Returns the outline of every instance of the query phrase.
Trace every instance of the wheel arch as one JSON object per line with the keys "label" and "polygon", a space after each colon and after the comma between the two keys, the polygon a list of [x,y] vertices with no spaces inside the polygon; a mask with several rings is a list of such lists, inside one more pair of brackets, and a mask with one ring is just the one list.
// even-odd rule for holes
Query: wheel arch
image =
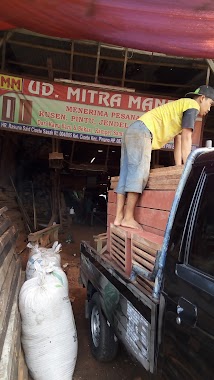
{"label": "wheel arch", "polygon": [[99,293],[97,289],[96,289],[90,281],[88,281],[87,288],[87,300],[90,301],[95,293],[98,292],[99,295]]}

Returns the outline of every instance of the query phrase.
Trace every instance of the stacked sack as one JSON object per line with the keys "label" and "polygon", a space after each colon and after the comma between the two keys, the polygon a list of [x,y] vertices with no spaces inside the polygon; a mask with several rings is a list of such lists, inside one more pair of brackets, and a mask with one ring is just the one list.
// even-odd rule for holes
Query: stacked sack
{"label": "stacked sack", "polygon": [[26,276],[27,280],[22,286],[19,297],[19,306],[22,322],[22,343],[25,354],[25,359],[31,375],[34,380],[71,380],[73,375],[76,362],[77,352],[77,336],[74,318],[68,292],[68,283],[67,278],[60,265],[60,255],[61,245],[55,242],[52,248],[49,249],[37,246],[30,246],[31,250],[26,270]]}
{"label": "stacked sack", "polygon": [[37,244],[33,245],[30,243],[28,243],[27,247],[30,248],[30,251],[28,260],[26,268],[26,279],[28,280],[32,278],[37,275],[36,274],[35,263],[39,263],[42,267],[46,267],[51,263],[57,268],[61,268],[61,258],[59,252],[60,254],[61,248],[61,244],[58,244],[58,241],[56,241],[51,248],[39,247],[39,245]]}

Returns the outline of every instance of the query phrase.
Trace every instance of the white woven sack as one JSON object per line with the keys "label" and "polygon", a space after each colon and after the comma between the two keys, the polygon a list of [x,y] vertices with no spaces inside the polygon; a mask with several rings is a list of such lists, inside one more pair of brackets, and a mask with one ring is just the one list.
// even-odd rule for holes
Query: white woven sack
{"label": "white woven sack", "polygon": [[41,263],[37,262],[34,263],[34,272],[30,272],[30,278],[28,278],[28,280],[32,278],[34,278],[40,276],[40,271],[38,269],[38,265],[41,267],[46,274],[50,274],[55,277],[59,280],[60,284],[62,284],[66,291],[69,292],[69,286],[67,276],[63,270],[63,269],[56,266],[48,261],[43,260]]}
{"label": "white woven sack", "polygon": [[43,255],[51,256],[52,255],[58,255],[58,256],[61,261],[61,258],[59,254],[61,251],[62,244],[58,243],[58,241],[55,241],[52,246],[51,248],[41,247],[37,244],[39,243],[34,244],[30,243],[27,244],[27,247],[30,248],[29,255],[28,259],[29,259],[35,254],[40,253]]}
{"label": "white woven sack", "polygon": [[59,253],[61,249],[61,245],[60,243],[59,245],[57,241],[53,244],[52,248],[48,248],[40,247],[37,245],[39,244],[33,245],[30,243],[27,245],[30,249],[29,259],[28,260],[26,268],[26,279],[28,280],[34,277],[35,277],[36,273],[35,267],[35,263],[39,263],[42,267],[46,267],[51,263],[56,267],[61,267],[61,257]]}
{"label": "white woven sack", "polygon": [[73,372],[75,367],[77,354],[77,337],[75,323],[72,309],[67,290],[58,278],[51,274],[44,274],[29,280],[24,283],[21,289],[19,299],[19,305],[22,322],[22,337],[21,337],[27,365],[34,380],[72,380]]}

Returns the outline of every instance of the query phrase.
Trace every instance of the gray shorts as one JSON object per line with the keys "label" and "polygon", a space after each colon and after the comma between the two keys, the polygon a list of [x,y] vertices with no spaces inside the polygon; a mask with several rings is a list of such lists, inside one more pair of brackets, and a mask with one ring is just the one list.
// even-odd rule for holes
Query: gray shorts
{"label": "gray shorts", "polygon": [[147,183],[149,175],[150,169],[151,154],[152,148],[152,134],[143,122],[139,120],[130,125],[124,134],[121,147],[120,177],[116,191],[117,193],[124,194],[130,192],[142,193]]}

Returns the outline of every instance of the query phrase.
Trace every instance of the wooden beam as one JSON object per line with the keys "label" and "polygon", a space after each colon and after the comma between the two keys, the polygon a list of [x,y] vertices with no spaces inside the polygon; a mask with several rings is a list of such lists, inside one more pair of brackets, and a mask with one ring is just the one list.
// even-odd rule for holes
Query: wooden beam
{"label": "wooden beam", "polygon": [[73,60],[74,56],[74,41],[72,41],[71,45],[70,60],[70,71],[69,78],[72,79],[73,73],[73,64],[74,58]]}
{"label": "wooden beam", "polygon": [[54,77],[53,72],[53,64],[52,59],[53,58],[49,57],[48,56],[47,61],[48,77],[49,80],[52,81],[53,81]]}
{"label": "wooden beam", "polygon": [[128,49],[125,49],[125,53],[124,62],[123,69],[122,84],[121,82],[122,87],[124,87],[126,75],[126,70],[128,55]]}
{"label": "wooden beam", "polygon": [[[125,82],[130,83],[134,83],[147,84],[157,86],[169,87],[180,88],[192,88],[192,85],[188,84],[183,85],[179,84],[175,84],[169,83],[168,84],[161,82],[160,82],[141,81],[129,79],[125,79]],[[8,63],[13,63],[11,64],[18,65],[32,68],[36,68],[39,70],[43,70],[47,71],[47,67],[43,66],[39,66],[23,63],[18,62],[10,60],[8,60]],[[78,72],[77,73],[76,71],[72,73],[75,75],[79,75],[83,77],[94,78],[94,74],[89,74]],[[103,79],[108,80],[115,80],[119,81],[121,79],[119,78],[107,76],[102,76]],[[66,70],[53,68],[54,73],[55,72],[59,72],[68,73],[69,75],[69,70]],[[131,89],[128,90],[131,92]],[[119,90],[119,85],[118,88]]]}
{"label": "wooden beam", "polygon": [[[188,59],[191,63],[191,65],[186,64],[182,63],[176,64],[174,61],[173,63],[152,61],[138,60],[132,59],[132,63],[149,65],[158,66],[176,67],[194,69],[206,69],[206,64],[198,63],[194,63],[196,62],[192,59]],[[70,49],[62,49],[40,45],[38,44],[32,45],[32,43],[24,42],[20,41],[10,40],[10,44],[13,44],[19,46],[23,46],[28,47],[32,49],[32,48],[61,53],[70,55],[71,53]],[[100,59],[112,61],[124,62],[124,58],[120,58],[101,55],[100,54]],[[92,58],[98,59],[96,54],[92,54],[77,52],[74,51],[73,55]],[[127,49],[127,53],[134,51],[131,49]],[[174,57],[175,61],[179,59],[179,57]],[[166,56],[166,58],[170,58],[168,57]]]}
{"label": "wooden beam", "polygon": [[71,164],[69,167],[70,170],[89,171],[97,171],[106,172],[107,170],[107,168],[105,166],[93,164]]}
{"label": "wooden beam", "polygon": [[96,62],[95,78],[95,83],[99,83],[98,78],[99,72],[100,56],[100,43],[98,43],[97,57]]}
{"label": "wooden beam", "polygon": [[7,32],[5,32],[4,35],[2,45],[2,57],[1,66],[1,70],[4,71],[5,69],[6,52],[6,48],[7,36]]}
{"label": "wooden beam", "polygon": [[214,72],[214,60],[210,59],[205,60],[207,61],[208,65],[212,71],[213,74]]}
{"label": "wooden beam", "polygon": [[[128,49],[128,51],[132,52],[137,54],[150,56],[153,57],[160,57],[179,60],[186,61],[190,60],[190,58],[186,57],[179,57],[175,56],[167,55],[163,53],[159,53],[146,51],[135,49]],[[59,41],[65,41],[70,42],[71,40],[67,38],[56,37],[54,36],[49,36],[34,32],[20,28],[21,29],[16,28],[18,29],[13,29],[13,32],[19,34],[31,35],[41,37],[41,38]],[[113,45],[105,43],[102,43],[100,48],[104,48],[112,50],[116,50],[120,51],[125,50],[125,47]],[[93,46],[98,44],[98,42],[89,40],[73,40],[74,43],[78,43],[79,44]],[[191,58],[192,61],[197,62],[202,60],[199,58]]]}

